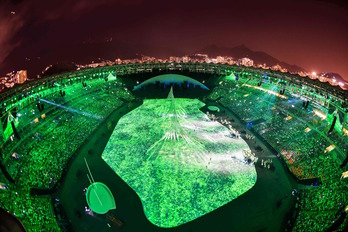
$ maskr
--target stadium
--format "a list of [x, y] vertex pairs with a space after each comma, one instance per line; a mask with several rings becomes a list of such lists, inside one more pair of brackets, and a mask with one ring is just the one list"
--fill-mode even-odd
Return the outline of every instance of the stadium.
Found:
[[318, 79], [267, 69], [215, 63], [186, 62], [150, 62], [125, 64], [76, 70], [31, 81], [1, 94], [1, 159], [0, 185], [1, 231], [345, 231], [348, 227], [347, 211], [348, 173], [348, 89], [325, 78]]

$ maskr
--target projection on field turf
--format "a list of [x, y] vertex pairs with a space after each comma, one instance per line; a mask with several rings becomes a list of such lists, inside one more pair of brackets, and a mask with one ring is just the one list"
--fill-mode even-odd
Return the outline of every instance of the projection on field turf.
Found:
[[143, 104], [120, 119], [103, 153], [102, 157], [115, 172], [137, 193], [141, 200], [145, 214], [149, 221], [160, 227], [174, 227], [195, 219], [208, 213], [235, 199], [253, 187], [257, 178], [255, 167], [244, 162], [243, 150], [249, 150], [248, 146], [244, 140], [233, 136], [227, 128], [215, 121], [210, 120], [204, 113], [199, 110], [205, 104], [196, 99], [179, 99], [173, 98], [172, 90], [167, 99], [145, 100]]

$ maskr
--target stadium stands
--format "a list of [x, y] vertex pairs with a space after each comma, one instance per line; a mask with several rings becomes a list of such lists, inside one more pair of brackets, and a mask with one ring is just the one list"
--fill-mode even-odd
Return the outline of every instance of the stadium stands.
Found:
[[[81, 81], [67, 81], [59, 86], [54, 86], [49, 90], [38, 90], [35, 96], [24, 99], [17, 111], [17, 117], [20, 122], [16, 129], [21, 136], [21, 140], [12, 137], [1, 144], [2, 160], [7, 171], [15, 181], [14, 185], [8, 182], [1, 172], [0, 181], [7, 183], [8, 189], [0, 189], [0, 207], [11, 213], [21, 220], [28, 231], [42, 231], [42, 227], [47, 231], [60, 231], [53, 211], [50, 196], [38, 197], [29, 193], [32, 188], [52, 189], [61, 177], [69, 160], [75, 152], [93, 132], [104, 119], [119, 107], [135, 98], [120, 81], [107, 81], [101, 76], [92, 75]], [[241, 118], [244, 123], [250, 125], [250, 130], [256, 135], [261, 137], [281, 155], [288, 168], [299, 181], [298, 214], [293, 231], [322, 231], [329, 226], [338, 218], [337, 212], [348, 203], [347, 199], [348, 185], [347, 181], [340, 178], [341, 173], [348, 170], [348, 165], [340, 169], [348, 149], [348, 138], [335, 130], [328, 136], [329, 122], [314, 110], [323, 111], [327, 105], [310, 102], [308, 107], [303, 107], [303, 98], [296, 92], [292, 92], [288, 87], [283, 95], [278, 92], [284, 88], [278, 84], [267, 80], [258, 87], [259, 79], [248, 76], [239, 76], [238, 80], [224, 80], [218, 83], [206, 99], [210, 101], [215, 101], [223, 107], [232, 111]], [[319, 180], [312, 182], [306, 185], [306, 180]], [[64, 91], [65, 95], [60, 94], [60, 90]]]

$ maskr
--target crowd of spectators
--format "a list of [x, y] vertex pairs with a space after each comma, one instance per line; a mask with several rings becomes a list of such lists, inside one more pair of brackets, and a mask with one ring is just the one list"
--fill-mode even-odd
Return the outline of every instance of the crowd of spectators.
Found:
[[[61, 87], [65, 92], [65, 96], [60, 95], [59, 91], [43, 99], [39, 99], [16, 113], [20, 124], [17, 128], [21, 136], [21, 141], [9, 139], [6, 143], [2, 144], [3, 162], [8, 172], [15, 181], [7, 190], [0, 190], [0, 206], [20, 219], [29, 231], [42, 231], [42, 227], [46, 227], [45, 231], [59, 231], [52, 209], [49, 197], [37, 197], [29, 195], [30, 188], [52, 188], [60, 178], [67, 163], [74, 153], [92, 133], [104, 119], [123, 104], [133, 99], [133, 95], [126, 89], [122, 83], [116, 81], [106, 82], [103, 78], [86, 82], [85, 86], [80, 83], [76, 83]], [[44, 105], [44, 109], [40, 111], [37, 106], [37, 101]]]
[[334, 213], [330, 212], [323, 212], [303, 211], [301, 210], [298, 215], [296, 223], [293, 228], [293, 231], [299, 232], [316, 231], [323, 231], [334, 222], [335, 218]]
[[[81, 82], [60, 87], [66, 94], [62, 97], [58, 91], [46, 97], [39, 103], [44, 105], [44, 109], [40, 111], [37, 106], [39, 98], [26, 107], [17, 112], [19, 123], [18, 130], [21, 136], [20, 142], [12, 138], [2, 145], [3, 162], [7, 170], [17, 183], [6, 190], [0, 190], [0, 206], [19, 218], [30, 231], [40, 231], [40, 226], [47, 227], [46, 231], [54, 231], [58, 230], [49, 198], [29, 196], [29, 190], [34, 187], [45, 188], [50, 188], [59, 180], [68, 161], [75, 152], [91, 134], [96, 127], [109, 115], [126, 101], [134, 99], [132, 95], [119, 81], [107, 82], [103, 78], [89, 81], [83, 86]], [[348, 147], [348, 137], [340, 135], [335, 131], [328, 136], [322, 132], [328, 126], [327, 122], [312, 112], [314, 105], [307, 109], [302, 107], [303, 100], [291, 95], [287, 91], [283, 99], [277, 95], [281, 86], [269, 83], [263, 83], [261, 87], [269, 92], [249, 87], [258, 85], [259, 79], [241, 78], [237, 81], [222, 81], [209, 96], [209, 100], [218, 100], [222, 105], [236, 113], [246, 123], [257, 122], [250, 127], [268, 142], [283, 157], [292, 173], [300, 180], [317, 178], [321, 180], [321, 185], [308, 187], [300, 190], [299, 214], [293, 231], [322, 231], [334, 221], [336, 212], [347, 203], [348, 185], [339, 177], [345, 169], [338, 168], [342, 161], [340, 157], [345, 157]], [[328, 150], [329, 145], [334, 145], [333, 150]]]
[[260, 91], [258, 84], [260, 80], [249, 78], [241, 78], [237, 81], [222, 81], [209, 96], [208, 100], [217, 100], [225, 107], [231, 110], [236, 114], [255, 132], [265, 139], [283, 158], [286, 162], [290, 171], [300, 180], [317, 180], [314, 186], [300, 190], [301, 196], [298, 217], [293, 231], [323, 231], [337, 218], [336, 213], [341, 207], [347, 205], [348, 186], [340, 177], [343, 171], [347, 171], [347, 167], [341, 170], [342, 157], [345, 157], [348, 147], [348, 137], [334, 132], [328, 135], [328, 122], [314, 111], [323, 112], [323, 106], [312, 103], [309, 108], [302, 107], [305, 100], [288, 91], [281, 98], [278, 94], [281, 86], [268, 83], [262, 83]]
[[28, 231], [43, 231], [42, 228], [46, 227], [50, 229], [47, 231], [60, 231], [56, 223], [54, 214], [52, 210], [51, 202], [50, 197], [34, 197], [29, 195], [28, 192], [14, 189], [10, 189], [5, 191], [0, 191], [0, 207], [3, 208], [18, 218], [25, 226]]
[[[347, 201], [347, 196], [348, 186], [346, 182], [333, 180], [329, 180], [324, 183], [320, 186], [308, 188], [301, 191], [300, 202], [300, 211], [293, 231], [321, 231], [330, 226], [338, 217], [337, 213], [343, 206], [344, 208]], [[344, 225], [343, 223], [339, 228], [343, 229]]]

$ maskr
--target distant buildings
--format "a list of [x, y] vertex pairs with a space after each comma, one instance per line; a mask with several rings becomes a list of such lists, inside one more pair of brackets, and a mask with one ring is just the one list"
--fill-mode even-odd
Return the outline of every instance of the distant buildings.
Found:
[[174, 56], [170, 56], [169, 59], [170, 62], [180, 62], [181, 58], [179, 57]]
[[220, 56], [217, 56], [216, 61], [217, 59], [217, 63], [225, 63], [225, 61], [224, 57]]
[[19, 70], [21, 71], [17, 71], [15, 75], [15, 83], [19, 84], [23, 84], [27, 79], [27, 70]]
[[7, 88], [12, 88], [15, 84], [15, 78], [14, 80], [13, 75], [9, 76], [6, 76], [1, 78], [1, 83]]
[[283, 72], [283, 73], [289, 71], [285, 68], [283, 68], [278, 64], [277, 64], [273, 66], [272, 65], [271, 70]]
[[10, 77], [4, 76], [6, 77], [1, 77], [0, 79], [0, 83], [3, 84], [5, 84], [9, 78]]
[[142, 63], [147, 62], [153, 62], [157, 59], [154, 57], [144, 56], [144, 54], [141, 59], [141, 60]]
[[190, 59], [188, 56], [184, 56], [183, 58], [182, 56], [182, 62], [187, 63], [191, 60]]
[[192, 55], [191, 55], [188, 57], [192, 60], [190, 61], [195, 61], [199, 62], [203, 61], [207, 62], [209, 59], [209, 58], [207, 54], [194, 54]]
[[7, 73], [7, 75], [3, 77], [0, 78], [0, 91], [4, 90], [6, 86], [6, 88], [11, 88], [16, 84], [23, 84], [28, 79], [27, 76], [27, 70], [19, 70], [21, 71]]
[[[255, 64], [253, 60], [246, 57], [236, 60], [232, 57], [228, 56], [224, 56], [210, 57], [206, 54], [197, 54], [186, 55], [181, 57], [175, 56], [171, 56], [166, 59], [161, 59], [140, 54], [136, 54], [140, 57], [133, 59], [123, 59], [118, 58], [113, 61], [105, 60], [98, 58], [99, 63], [93, 61], [89, 64], [76, 64], [77, 70], [88, 68], [94, 68], [106, 66], [110, 66], [124, 64], [147, 63], [152, 63], [150, 62], [158, 63], [158, 62], [162, 63], [166, 62], [173, 63], [186, 63], [190, 62], [197, 63], [207, 63], [236, 65], [240, 66], [260, 68], [267, 70], [279, 71], [284, 73], [289, 71], [287, 69], [282, 67], [278, 64], [269, 67], [266, 63], [262, 64]], [[20, 71], [8, 73], [5, 77], [0, 77], [0, 91], [5, 88], [12, 88], [16, 84], [23, 84], [27, 79], [27, 70], [20, 70]], [[342, 87], [347, 83], [343, 80], [336, 80], [335, 77], [331, 78], [326, 77], [325, 73], [319, 74], [314, 73], [309, 73], [302, 71], [296, 71], [294, 72], [289, 72], [292, 74], [296, 74], [303, 77], [307, 76], [312, 79], [318, 79], [322, 82], [326, 82], [328, 81], [333, 85], [339, 85]], [[53, 66], [49, 65], [42, 73], [44, 73]]]
[[0, 90], [2, 90], [6, 87], [8, 88], [12, 87], [14, 84], [14, 82], [12, 86], [11, 86], [12, 82], [12, 79], [10, 83], [10, 77], [6, 76], [5, 77], [1, 77], [0, 80]]
[[237, 60], [240, 62], [237, 62], [241, 65], [248, 67], [252, 67], [254, 65], [254, 61], [248, 58], [244, 58]]

